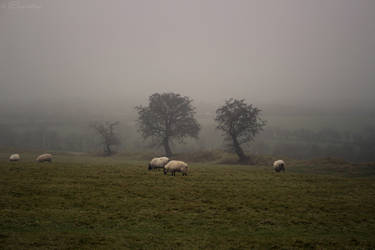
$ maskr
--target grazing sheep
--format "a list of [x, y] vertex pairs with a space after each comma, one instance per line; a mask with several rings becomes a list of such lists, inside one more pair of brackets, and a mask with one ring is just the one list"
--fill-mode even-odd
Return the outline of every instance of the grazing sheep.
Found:
[[282, 160], [278, 160], [274, 162], [273, 165], [274, 168], [276, 172], [280, 172], [281, 171], [285, 172], [285, 162]]
[[167, 157], [160, 157], [158, 158], [153, 158], [150, 162], [148, 166], [148, 170], [157, 169], [165, 168], [163, 167], [169, 162], [169, 158]]
[[39, 155], [36, 160], [38, 162], [52, 162], [52, 155], [50, 154], [41, 154], [43, 155]]
[[171, 172], [173, 177], [174, 175], [175, 177], [175, 172], [182, 172], [182, 175], [185, 176], [187, 175], [188, 169], [188, 164], [182, 161], [180, 161], [172, 160], [165, 165], [164, 169], [164, 173], [165, 175], [169, 172]]
[[13, 162], [21, 160], [20, 159], [20, 155], [18, 154], [12, 154], [11, 156], [10, 154], [9, 161]]

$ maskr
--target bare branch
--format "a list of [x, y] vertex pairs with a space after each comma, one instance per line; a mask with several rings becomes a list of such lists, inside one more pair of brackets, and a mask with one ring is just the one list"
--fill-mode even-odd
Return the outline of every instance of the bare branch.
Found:
[[95, 121], [97, 122], [91, 122], [89, 126], [93, 129], [99, 134], [102, 139], [102, 144], [104, 149], [104, 153], [109, 156], [113, 154], [112, 146], [115, 146], [120, 145], [120, 141], [116, 133], [115, 132], [115, 126], [119, 125], [119, 121], [111, 122], [105, 121], [107, 122], [99, 122]]
[[153, 141], [161, 141], [159, 145], [163, 145], [167, 155], [171, 155], [170, 143], [176, 140], [183, 143], [185, 137], [190, 137], [197, 138], [200, 130], [200, 126], [194, 117], [195, 109], [192, 105], [192, 100], [188, 97], [184, 97], [174, 93], [162, 93], [164, 94], [155, 93], [149, 97], [149, 105], [145, 107], [141, 106], [137, 106], [136, 109], [138, 113], [138, 130], [144, 139], [152, 138]]

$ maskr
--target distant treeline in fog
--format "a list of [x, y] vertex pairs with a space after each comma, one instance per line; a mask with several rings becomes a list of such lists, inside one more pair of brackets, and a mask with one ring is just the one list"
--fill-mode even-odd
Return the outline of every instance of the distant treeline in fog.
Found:
[[[375, 127], [370, 127], [357, 131], [346, 131], [331, 129], [321, 129], [317, 130], [307, 129], [287, 129], [273, 126], [269, 126], [256, 137], [254, 142], [250, 143], [246, 148], [247, 153], [254, 154], [284, 156], [299, 159], [306, 159], [324, 157], [337, 157], [352, 161], [375, 161]], [[101, 150], [100, 138], [89, 128], [88, 123], [70, 124], [70, 126], [58, 126], [55, 124], [26, 124], [15, 126], [4, 123], [0, 125], [0, 147], [4, 149], [60, 151], [97, 152]], [[184, 144], [179, 144], [173, 145], [176, 152], [191, 151], [213, 150], [224, 148], [224, 141], [219, 131], [215, 130], [215, 124], [202, 124], [202, 129], [198, 140], [191, 139]], [[154, 148], [150, 148], [149, 143], [142, 140], [138, 134], [137, 129], [134, 122], [121, 122], [118, 133], [122, 144], [117, 148], [117, 152], [158, 151]]]

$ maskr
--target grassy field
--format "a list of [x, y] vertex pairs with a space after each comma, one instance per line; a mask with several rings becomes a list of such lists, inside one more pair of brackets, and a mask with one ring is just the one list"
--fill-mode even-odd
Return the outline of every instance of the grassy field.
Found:
[[58, 155], [53, 163], [36, 164], [33, 155], [26, 155], [19, 163], [8, 163], [5, 155], [0, 155], [0, 249], [122, 249], [257, 249], [330, 248], [334, 249], [375, 248], [375, 166], [349, 166], [339, 163], [326, 162], [296, 163], [287, 169], [285, 174], [275, 174], [269, 166], [252, 166], [224, 165], [209, 163], [190, 163], [190, 176], [184, 177], [177, 173], [175, 177], [163, 175], [162, 171], [147, 171], [146, 162], [122, 156], [107, 158], [86, 156]]

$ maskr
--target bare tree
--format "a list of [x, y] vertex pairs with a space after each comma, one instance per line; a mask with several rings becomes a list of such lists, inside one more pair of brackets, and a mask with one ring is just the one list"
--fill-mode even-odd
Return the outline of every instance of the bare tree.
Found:
[[249, 156], [245, 155], [241, 145], [245, 143], [248, 143], [253, 140], [256, 134], [262, 130], [266, 122], [260, 118], [261, 110], [251, 105], [246, 104], [244, 100], [239, 100], [230, 98], [232, 99], [227, 100], [224, 105], [216, 110], [216, 116], [215, 120], [218, 124], [217, 128], [223, 131], [227, 141], [229, 142], [228, 145], [238, 156], [240, 162], [247, 163], [253, 163]]
[[155, 93], [149, 97], [149, 102], [148, 106], [137, 106], [136, 109], [139, 115], [138, 122], [139, 131], [145, 140], [150, 137], [154, 140], [154, 145], [159, 146], [163, 146], [166, 154], [168, 157], [172, 155], [172, 151], [169, 144], [175, 140], [183, 142], [185, 137], [190, 137], [197, 138], [200, 130], [200, 126], [194, 117], [195, 112], [195, 108], [192, 104], [192, 100], [191, 98], [174, 93], [162, 93], [164, 94]]
[[119, 121], [111, 122], [106, 121], [108, 122], [106, 122], [92, 122], [90, 125], [91, 129], [92, 128], [101, 136], [102, 140], [101, 144], [103, 145], [104, 149], [104, 153], [109, 156], [113, 154], [114, 152], [111, 147], [114, 146], [120, 145], [120, 141], [118, 136], [115, 132], [115, 126], [119, 125]]

